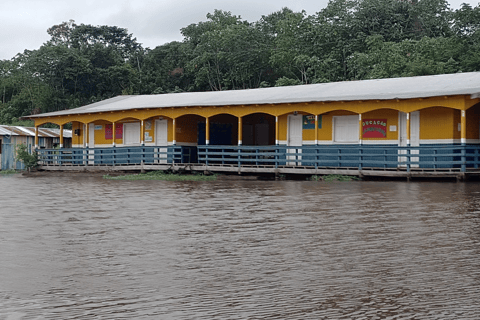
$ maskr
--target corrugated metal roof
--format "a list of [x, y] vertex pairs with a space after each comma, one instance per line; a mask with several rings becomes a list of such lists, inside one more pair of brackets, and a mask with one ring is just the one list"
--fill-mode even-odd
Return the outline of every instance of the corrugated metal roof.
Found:
[[340, 82], [256, 89], [207, 92], [178, 93], [153, 95], [119, 96], [74, 109], [29, 116], [29, 118], [34, 118], [61, 115], [93, 113], [134, 109], [151, 108], [204, 106], [239, 105], [271, 104], [286, 103], [341, 101], [370, 100], [381, 100], [423, 98], [439, 96], [464, 95], [473, 95], [477, 97], [480, 93], [480, 72], [472, 72], [470, 73], [463, 73], [427, 76]]
[[[35, 136], [35, 128], [31, 127], [11, 126], [4, 125], [0, 125], [0, 135], [4, 135], [11, 136], [9, 135], [18, 136]], [[50, 128], [39, 128], [39, 137], [59, 137], [60, 133], [60, 129]], [[70, 130], [64, 129], [64, 138], [72, 138], [72, 131]]]

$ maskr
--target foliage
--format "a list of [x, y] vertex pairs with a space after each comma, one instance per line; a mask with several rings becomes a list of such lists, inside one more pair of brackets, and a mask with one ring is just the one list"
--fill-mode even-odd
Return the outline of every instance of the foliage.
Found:
[[19, 173], [15, 170], [11, 169], [7, 170], [0, 170], [0, 175], [7, 175]]
[[23, 162], [26, 168], [30, 170], [32, 168], [34, 168], [38, 166], [38, 155], [36, 151], [32, 153], [29, 153], [26, 145], [24, 144], [20, 144], [16, 146], [16, 160], [19, 161]]
[[213, 181], [217, 179], [217, 175], [190, 174], [168, 173], [161, 171], [152, 171], [147, 173], [135, 174], [119, 176], [111, 176], [107, 174], [107, 175], [102, 176], [106, 179], [115, 180], [151, 180], [174, 181]]
[[467, 4], [456, 10], [450, 9], [447, 0], [330, 0], [326, 7], [311, 15], [286, 8], [261, 17], [258, 21], [249, 22], [230, 12], [219, 10], [207, 14], [206, 21], [190, 24], [180, 30], [184, 38], [182, 42], [172, 42], [160, 45], [152, 49], [144, 49], [127, 29], [115, 26], [98, 26], [79, 24], [72, 20], [54, 25], [46, 31], [52, 38], [36, 50], [26, 50], [9, 60], [0, 60], [0, 124], [18, 124], [21, 117], [33, 114], [74, 108], [123, 94], [154, 94], [196, 91], [229, 90], [314, 83], [476, 71], [480, 71], [480, 5], [473, 7]]

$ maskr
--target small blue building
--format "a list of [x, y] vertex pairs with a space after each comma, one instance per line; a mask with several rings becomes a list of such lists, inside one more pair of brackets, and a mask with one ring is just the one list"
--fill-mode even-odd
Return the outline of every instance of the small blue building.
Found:
[[[35, 128], [29, 127], [14, 126], [0, 125], [0, 170], [8, 170], [15, 169], [19, 170], [24, 169], [24, 164], [15, 160], [16, 152], [16, 146], [22, 143], [26, 145], [29, 152], [32, 152], [35, 145]], [[60, 129], [48, 128], [39, 128], [39, 148], [55, 148], [60, 142]], [[63, 133], [65, 147], [71, 147], [71, 140], [72, 134], [71, 130], [64, 130]]]

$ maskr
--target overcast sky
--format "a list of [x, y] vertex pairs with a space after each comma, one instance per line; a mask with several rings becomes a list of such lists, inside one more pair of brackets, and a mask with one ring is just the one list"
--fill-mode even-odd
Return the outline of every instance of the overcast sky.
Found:
[[[145, 47], [154, 48], [167, 42], [183, 40], [179, 30], [189, 24], [205, 21], [207, 13], [213, 13], [214, 9], [230, 11], [235, 15], [239, 15], [245, 20], [252, 22], [259, 20], [262, 15], [267, 15], [284, 7], [297, 11], [305, 10], [308, 15], [315, 14], [327, 5], [328, 0], [298, 0], [294, 1], [274, 0], [126, 0], [11, 0], [3, 2], [0, 12], [0, 60], [12, 58], [26, 49], [31, 50], [37, 49], [50, 38], [46, 31], [51, 26], [73, 19], [78, 24], [107, 25], [125, 28]], [[476, 6], [479, 0], [449, 0], [452, 9], [458, 9], [463, 2]]]

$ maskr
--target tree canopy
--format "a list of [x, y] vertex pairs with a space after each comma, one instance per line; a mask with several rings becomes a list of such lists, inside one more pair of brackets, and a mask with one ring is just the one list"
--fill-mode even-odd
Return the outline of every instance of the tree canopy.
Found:
[[446, 0], [330, 0], [326, 7], [311, 15], [286, 8], [263, 16], [257, 21], [249, 22], [230, 12], [219, 10], [207, 14], [206, 21], [191, 24], [181, 29], [184, 41], [162, 44], [153, 49], [144, 48], [127, 29], [116, 26], [98, 26], [77, 24], [72, 20], [55, 25], [46, 31], [52, 38], [36, 50], [26, 50], [9, 60], [0, 60], [0, 123], [11, 124], [18, 122], [18, 118], [29, 114], [73, 108], [122, 94], [153, 94], [189, 91], [231, 90], [275, 86], [308, 84], [312, 83], [476, 71], [480, 70], [480, 6], [474, 7], [467, 4], [453, 11]]

